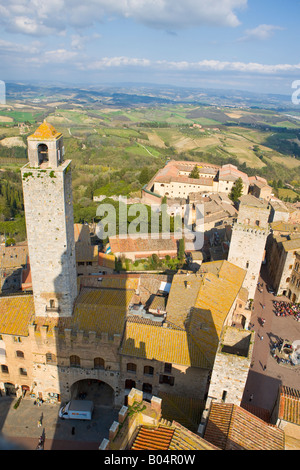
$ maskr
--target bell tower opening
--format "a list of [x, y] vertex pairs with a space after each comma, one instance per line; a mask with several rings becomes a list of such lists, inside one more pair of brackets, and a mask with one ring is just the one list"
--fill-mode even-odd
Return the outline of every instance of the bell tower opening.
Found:
[[45, 144], [43, 143], [38, 145], [38, 164], [40, 165], [44, 163], [49, 162], [48, 150], [48, 146]]

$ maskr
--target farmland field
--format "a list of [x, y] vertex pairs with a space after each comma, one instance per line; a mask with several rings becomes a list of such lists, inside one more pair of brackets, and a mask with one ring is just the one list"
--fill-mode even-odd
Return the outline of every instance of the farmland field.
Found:
[[[6, 105], [0, 106], [0, 169], [17, 171], [26, 161], [26, 139], [45, 118], [63, 133], [66, 157], [72, 160], [75, 219], [80, 221], [88, 219], [94, 210], [93, 195], [111, 196], [120, 194], [138, 196], [144, 184], [170, 159], [210, 162], [219, 165], [231, 162], [250, 175], [257, 174], [266, 178], [270, 184], [280, 179], [284, 184], [292, 181], [296, 188], [300, 187], [300, 122], [286, 111], [243, 106], [232, 107], [217, 105], [213, 106], [197, 103], [196, 99], [183, 103], [170, 102], [151, 105], [141, 96], [141, 104], [132, 104], [126, 95], [117, 95], [114, 102], [114, 95], [89, 98], [88, 94], [73, 93], [67, 99], [67, 93], [53, 93], [53, 99], [41, 93], [33, 100], [12, 100]], [[282, 198], [294, 199], [299, 196], [297, 190], [280, 188], [278, 195]], [[134, 94], [134, 103], [138, 101], [138, 95]]]

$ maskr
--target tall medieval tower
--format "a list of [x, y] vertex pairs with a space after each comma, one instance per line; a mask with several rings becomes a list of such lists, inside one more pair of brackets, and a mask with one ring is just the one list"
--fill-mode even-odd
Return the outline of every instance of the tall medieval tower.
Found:
[[246, 270], [246, 274], [243, 286], [248, 290], [248, 298], [253, 300], [261, 268], [265, 255], [265, 248], [267, 237], [269, 233], [268, 223], [270, 210], [268, 203], [251, 195], [245, 195], [240, 198], [239, 211], [237, 221], [233, 226], [228, 257], [228, 261]]
[[28, 153], [29, 163], [21, 169], [22, 178], [29, 254], [30, 261], [35, 309], [36, 316], [60, 317], [67, 317], [72, 315], [74, 302], [77, 295], [77, 283], [72, 196], [71, 160], [63, 161], [64, 151], [62, 134], [57, 132], [53, 126], [45, 121], [28, 139]]

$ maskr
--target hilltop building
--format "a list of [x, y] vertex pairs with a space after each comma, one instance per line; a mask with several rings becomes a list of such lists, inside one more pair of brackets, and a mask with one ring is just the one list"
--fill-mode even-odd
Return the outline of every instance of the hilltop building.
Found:
[[273, 195], [273, 192], [272, 187], [269, 186], [267, 182], [264, 178], [257, 176], [253, 176], [255, 177], [249, 177], [249, 181], [250, 185], [249, 188], [249, 192], [256, 197], [260, 199], [263, 199], [267, 201], [270, 201]]
[[[142, 198], [143, 202], [151, 204], [160, 204], [161, 199], [165, 196], [172, 199], [181, 198], [187, 199], [191, 193], [196, 192], [217, 193], [219, 192], [229, 194], [236, 180], [241, 177], [243, 184], [243, 194], [247, 194], [249, 189], [249, 178], [246, 174], [238, 170], [236, 166], [229, 164], [223, 165], [222, 167], [206, 163], [183, 161], [177, 161], [171, 160], [163, 168], [158, 171], [146, 186], [142, 189]], [[197, 166], [199, 173], [199, 178], [190, 178], [189, 176], [195, 166]]]

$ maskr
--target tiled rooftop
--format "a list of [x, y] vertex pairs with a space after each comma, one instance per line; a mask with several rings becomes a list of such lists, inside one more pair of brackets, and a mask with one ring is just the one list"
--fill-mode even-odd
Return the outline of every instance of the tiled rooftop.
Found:
[[28, 336], [28, 326], [31, 322], [34, 317], [34, 305], [33, 296], [29, 295], [20, 295], [16, 296], [12, 296], [0, 298], [0, 334], [9, 334], [19, 336]]
[[160, 425], [156, 427], [151, 427], [143, 425], [139, 429], [136, 437], [131, 447], [131, 450], [171, 450], [176, 451], [183, 450], [181, 451], [204, 450], [218, 450], [217, 448], [197, 435], [193, 433], [179, 424], [173, 421], [171, 425]]
[[215, 446], [199, 436], [193, 433], [178, 423], [174, 423], [174, 420], [172, 424], [176, 427], [168, 450], [178, 450], [176, 451], [182, 450], [186, 451], [207, 450], [221, 450]]
[[0, 268], [12, 268], [19, 267], [26, 264], [28, 255], [28, 248], [26, 243], [21, 245], [11, 246], [4, 247], [6, 246], [0, 246]]
[[119, 238], [119, 236], [114, 236], [109, 238], [109, 242], [111, 249], [112, 253], [129, 253], [144, 252], [150, 255], [154, 252], [160, 251], [162, 252], [169, 251], [173, 251], [176, 255], [177, 251], [177, 242], [172, 236], [168, 239], [164, 239], [160, 236], [158, 239], [150, 237], [147, 233], [145, 237], [139, 236], [135, 236], [131, 235], [126, 238]]
[[112, 269], [116, 268], [115, 267], [115, 259], [114, 255], [107, 254], [99, 252], [98, 255], [98, 265], [104, 267]]
[[162, 399], [162, 417], [170, 421], [176, 420], [175, 421], [188, 429], [193, 432], [197, 432], [203, 411], [205, 408], [205, 401], [200, 399], [181, 395], [177, 395], [173, 393], [169, 393], [160, 391], [158, 396]]
[[281, 221], [277, 221], [275, 222], [271, 222], [270, 225], [271, 229], [275, 232], [275, 231], [291, 233], [294, 232], [300, 232], [300, 224], [294, 224]]
[[300, 425], [300, 391], [290, 388], [291, 387], [282, 386], [280, 390], [280, 400], [279, 407], [278, 418], [291, 423], [298, 425]]
[[83, 288], [75, 304], [72, 322], [72, 328], [76, 330], [95, 331], [98, 333], [118, 334], [122, 333], [128, 307], [134, 294], [134, 290], [128, 289], [122, 289], [110, 288], [106, 289], [102, 288], [100, 290]]
[[178, 274], [174, 275], [167, 303], [167, 320], [181, 328], [184, 328], [185, 322], [190, 310], [195, 304], [200, 287], [203, 281], [201, 276], [194, 274]]
[[242, 286], [246, 271], [226, 261], [203, 263], [198, 274], [175, 274], [172, 284], [167, 305], [167, 321], [183, 329], [186, 328], [190, 336], [198, 345], [206, 359], [212, 364], [215, 354], [223, 324]]
[[230, 404], [212, 403], [210, 411], [209, 417], [204, 436], [205, 439], [224, 450], [284, 450], [284, 432], [280, 429], [263, 421], [237, 405]]
[[146, 426], [141, 426], [136, 437], [132, 446], [131, 445], [131, 450], [168, 450], [171, 441], [174, 433], [174, 429], [162, 426], [155, 428], [150, 428]]
[[184, 330], [175, 329], [159, 326], [155, 326], [148, 324], [143, 324], [142, 328], [139, 322], [130, 321], [126, 323], [125, 332], [121, 347], [120, 354], [147, 359], [154, 359], [158, 361], [181, 365], [190, 367], [190, 366], [206, 368], [210, 365], [195, 343], [187, 334]]
[[242, 205], [251, 206], [253, 207], [266, 209], [268, 207], [268, 203], [264, 200], [262, 200], [250, 194], [247, 194], [240, 197], [239, 200]]
[[56, 139], [62, 135], [61, 133], [57, 132], [53, 125], [45, 121], [44, 121], [29, 138], [31, 139], [42, 140], [47, 140], [52, 139], [50, 140]]

